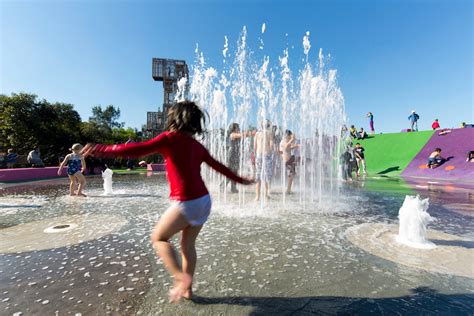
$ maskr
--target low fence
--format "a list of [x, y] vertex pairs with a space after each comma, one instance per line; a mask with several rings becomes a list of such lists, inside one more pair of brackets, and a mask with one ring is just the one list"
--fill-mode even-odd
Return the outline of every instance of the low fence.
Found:
[[[67, 167], [63, 167], [64, 171], [63, 169], [61, 176], [57, 174], [59, 167], [46, 167], [42, 168], [22, 168], [0, 169], [0, 182], [18, 182], [36, 180], [62, 177], [66, 176], [67, 172]], [[165, 164], [147, 164], [147, 171], [165, 171]], [[97, 166], [94, 170], [94, 174], [101, 174], [102, 168]]]
[[165, 165], [163, 164], [147, 164], [147, 171], [165, 171]]
[[[59, 167], [45, 167], [41, 168], [20, 168], [0, 169], [0, 182], [17, 182], [43, 179], [63, 177], [67, 175], [67, 167], [63, 167], [64, 171], [63, 169], [61, 176], [57, 174]], [[94, 173], [100, 174], [102, 170], [98, 167], [94, 169]]]

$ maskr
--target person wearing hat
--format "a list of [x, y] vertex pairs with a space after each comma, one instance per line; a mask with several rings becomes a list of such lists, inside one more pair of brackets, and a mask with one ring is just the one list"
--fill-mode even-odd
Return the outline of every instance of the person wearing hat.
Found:
[[[70, 181], [70, 196], [80, 196], [84, 197], [86, 196], [83, 192], [86, 182], [86, 180], [83, 173], [86, 169], [86, 165], [85, 160], [81, 152], [83, 148], [82, 144], [75, 143], [71, 148], [72, 153], [68, 154], [61, 163], [58, 170], [58, 175], [61, 176], [62, 168], [67, 164], [67, 173], [69, 177]], [[76, 194], [75, 187], [78, 182], [78, 189]]]
[[419, 115], [414, 111], [416, 110], [412, 110], [411, 114], [408, 118], [411, 124], [411, 131], [418, 131], [417, 121], [419, 120]]

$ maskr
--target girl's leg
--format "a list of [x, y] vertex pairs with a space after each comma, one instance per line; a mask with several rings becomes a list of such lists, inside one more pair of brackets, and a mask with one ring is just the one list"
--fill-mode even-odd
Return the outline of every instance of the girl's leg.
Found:
[[174, 249], [169, 240], [174, 235], [180, 231], [184, 230], [189, 224], [186, 219], [177, 206], [171, 206], [163, 215], [160, 220], [156, 225], [151, 236], [153, 246], [156, 251], [158, 256], [162, 259], [165, 266], [168, 271], [174, 278], [174, 284], [173, 289], [170, 290], [170, 300], [177, 303], [184, 291], [187, 290], [192, 282], [192, 276], [186, 273], [183, 273], [179, 267]]
[[[195, 270], [197, 257], [196, 253], [195, 242], [198, 235], [203, 225], [197, 226], [189, 226], [185, 228], [182, 232], [181, 245], [182, 267], [182, 272], [189, 275], [193, 278]], [[182, 296], [189, 299], [192, 295], [192, 283], [190, 283], [188, 288], [183, 292]]]
[[256, 184], [256, 188], [255, 201], [259, 201], [260, 197], [260, 193], [261, 181], [257, 181]]
[[76, 178], [74, 176], [68, 175], [68, 176], [70, 180], [70, 196], [74, 196], [75, 195], [74, 192], [76, 184]]
[[77, 194], [79, 196], [87, 196], [81, 191], [84, 189], [86, 182], [86, 180], [83, 174], [79, 171], [77, 172], [76, 172], [74, 176], [78, 179], [79, 184]]
[[269, 199], [270, 197], [270, 185], [269, 181], [265, 181], [264, 184], [265, 195], [265, 199]]
[[291, 193], [293, 178], [294, 176], [290, 174], [288, 177], [288, 181], [286, 193], [290, 194]]

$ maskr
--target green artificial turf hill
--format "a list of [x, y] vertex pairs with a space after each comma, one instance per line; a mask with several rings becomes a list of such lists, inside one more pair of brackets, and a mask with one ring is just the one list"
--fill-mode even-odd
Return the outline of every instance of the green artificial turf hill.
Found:
[[364, 147], [367, 170], [370, 176], [395, 176], [400, 174], [428, 141], [432, 135], [434, 131], [422, 131], [420, 132], [410, 132], [383, 134], [370, 135], [370, 138], [363, 140], [353, 140], [354, 146], [358, 141]]

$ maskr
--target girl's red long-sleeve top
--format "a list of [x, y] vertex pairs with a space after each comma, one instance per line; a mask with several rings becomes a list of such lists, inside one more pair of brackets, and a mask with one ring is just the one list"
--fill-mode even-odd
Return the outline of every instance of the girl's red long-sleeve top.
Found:
[[204, 162], [217, 171], [234, 181], [242, 183], [244, 180], [211, 156], [205, 147], [192, 137], [190, 135], [178, 132], [165, 132], [154, 138], [145, 142], [114, 145], [96, 145], [94, 152], [94, 156], [118, 156], [141, 157], [155, 153], [160, 153], [165, 158], [165, 162], [170, 189], [170, 199], [182, 201], [197, 199], [209, 193], [201, 177], [201, 163]]

